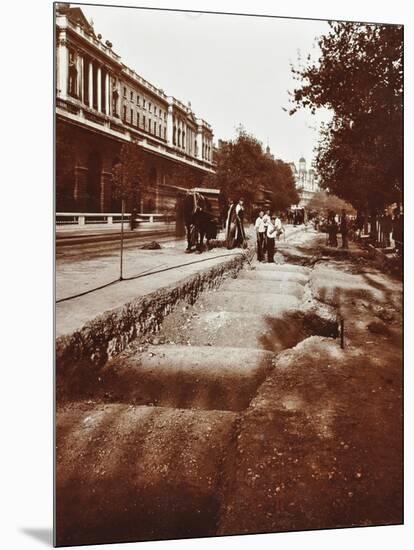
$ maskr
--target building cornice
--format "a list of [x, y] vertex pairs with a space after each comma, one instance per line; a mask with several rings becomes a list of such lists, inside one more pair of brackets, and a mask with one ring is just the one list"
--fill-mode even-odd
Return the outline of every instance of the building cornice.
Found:
[[128, 67], [124, 64], [122, 64], [121, 76], [127, 80], [136, 87], [143, 91], [164, 104], [164, 107], [167, 108], [168, 104], [167, 97], [165, 93], [160, 89], [153, 85], [147, 81], [137, 73]]
[[172, 96], [168, 97], [162, 89], [155, 86], [149, 82], [121, 61], [121, 56], [115, 53], [112, 48], [102, 43], [100, 39], [91, 32], [89, 32], [79, 23], [74, 23], [67, 14], [57, 14], [56, 19], [57, 31], [56, 36], [58, 45], [69, 46], [73, 48], [83, 55], [94, 59], [94, 61], [103, 65], [109, 64], [112, 70], [119, 78], [123, 78], [132, 84], [162, 103], [167, 107], [168, 103], [172, 104], [183, 116], [190, 119], [194, 125], [200, 122], [205, 130], [213, 135], [210, 125], [204, 119], [197, 119], [192, 110], [179, 100]]
[[165, 143], [156, 139], [152, 136], [147, 136], [132, 128], [127, 127], [118, 119], [97, 112], [79, 105], [74, 101], [65, 101], [57, 98], [56, 107], [56, 114], [58, 118], [82, 128], [116, 140], [122, 142], [136, 142], [144, 150], [152, 153], [162, 158], [189, 166], [210, 174], [215, 174], [213, 165], [205, 161], [189, 157], [184, 153], [178, 154], [174, 147], [170, 147]]
[[[71, 46], [86, 55], [103, 64], [108, 64], [117, 71], [122, 71], [121, 57], [117, 54], [108, 46], [102, 43], [97, 37], [83, 29], [81, 25], [73, 23], [66, 15], [60, 15], [56, 17], [57, 31], [56, 35], [58, 43], [65, 41], [65, 45]], [[60, 34], [64, 34], [64, 39], [60, 38]]]

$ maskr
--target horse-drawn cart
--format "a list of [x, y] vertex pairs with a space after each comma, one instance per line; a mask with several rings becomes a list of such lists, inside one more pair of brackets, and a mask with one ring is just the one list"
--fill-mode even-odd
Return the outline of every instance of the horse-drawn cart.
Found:
[[187, 236], [187, 252], [192, 251], [194, 247], [200, 253], [204, 247], [204, 236], [206, 239], [208, 248], [211, 239], [216, 239], [220, 224], [220, 213], [219, 200], [220, 190], [214, 189], [197, 187], [190, 189], [179, 189], [177, 196], [177, 216], [176, 220], [177, 226], [177, 236]]

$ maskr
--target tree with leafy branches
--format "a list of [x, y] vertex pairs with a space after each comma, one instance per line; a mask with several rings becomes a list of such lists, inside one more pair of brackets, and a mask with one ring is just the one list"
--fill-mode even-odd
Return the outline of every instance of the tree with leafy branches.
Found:
[[245, 202], [248, 212], [252, 205], [257, 202], [261, 192], [265, 191], [275, 209], [282, 210], [299, 201], [292, 173], [289, 166], [280, 160], [275, 160], [265, 155], [261, 143], [252, 135], [246, 132], [243, 126], [238, 126], [236, 139], [221, 142], [215, 156], [216, 164], [216, 175], [209, 178], [210, 184], [219, 188], [226, 200], [237, 200], [242, 196]]
[[332, 194], [328, 194], [324, 189], [320, 191], [315, 193], [310, 200], [307, 206], [307, 209], [312, 212], [316, 212], [325, 216], [327, 216], [330, 211], [334, 212], [338, 214], [344, 210], [348, 214], [354, 215], [356, 212], [352, 205], [348, 202]]
[[403, 28], [396, 25], [364, 24], [349, 22], [329, 22], [330, 31], [319, 38], [320, 58], [314, 62], [308, 55], [306, 63], [292, 70], [300, 85], [291, 94], [294, 106], [290, 111], [291, 116], [300, 108], [309, 108], [314, 115], [319, 108], [328, 108], [332, 113], [332, 120], [322, 127], [321, 138], [316, 150], [316, 165], [322, 186], [350, 203], [358, 210], [376, 212], [388, 205], [402, 200], [403, 178], [402, 118], [403, 114]]
[[112, 178], [113, 194], [114, 198], [121, 200], [121, 228], [120, 251], [120, 278], [122, 281], [123, 275], [123, 252], [124, 230], [125, 205], [127, 200], [134, 204], [134, 199], [140, 191], [142, 192], [145, 185], [146, 177], [145, 165], [143, 155], [136, 142], [124, 142], [121, 147], [118, 158], [118, 162], [114, 166], [112, 170]]

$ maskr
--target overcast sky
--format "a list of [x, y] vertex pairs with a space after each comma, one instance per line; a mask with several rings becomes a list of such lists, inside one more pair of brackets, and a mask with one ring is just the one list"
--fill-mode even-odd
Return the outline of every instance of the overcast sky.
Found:
[[83, 5], [82, 10], [88, 19], [93, 19], [95, 32], [113, 43], [113, 50], [122, 57], [122, 61], [147, 80], [185, 103], [190, 101], [196, 115], [208, 121], [213, 127], [215, 141], [235, 137], [235, 128], [241, 124], [266, 146], [268, 141], [272, 152], [277, 158], [296, 162], [302, 154], [310, 164], [313, 148], [317, 142], [319, 123], [330, 115], [326, 112], [314, 116], [303, 110], [291, 117], [282, 108], [290, 108], [288, 90], [293, 90], [295, 84], [290, 69], [290, 61], [297, 65], [298, 53], [305, 57], [310, 53], [317, 58], [318, 50], [314, 39], [328, 30], [328, 23], [317, 21], [199, 13], [186, 13], [117, 7]]

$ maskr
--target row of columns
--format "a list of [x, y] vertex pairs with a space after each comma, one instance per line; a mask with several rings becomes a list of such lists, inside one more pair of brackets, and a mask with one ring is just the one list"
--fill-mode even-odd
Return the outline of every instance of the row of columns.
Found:
[[[76, 60], [77, 79], [76, 84], [76, 94], [79, 100], [103, 113], [111, 114], [111, 80], [109, 72], [99, 63], [85, 56], [78, 54]], [[66, 29], [62, 29], [59, 34], [57, 50], [58, 57], [57, 70], [57, 85], [60, 97], [65, 100], [69, 94], [69, 70], [70, 55], [66, 33]], [[198, 124], [196, 134], [196, 150], [192, 153], [200, 160], [211, 160], [211, 148], [203, 141], [203, 126]], [[173, 98], [170, 97], [167, 113], [167, 127], [166, 136], [168, 145], [174, 148], [174, 117]], [[181, 148], [188, 149], [188, 139], [190, 135], [185, 124], [181, 131], [181, 135], [185, 132], [185, 142], [177, 145]], [[85, 83], [84, 78], [87, 78], [87, 87]], [[96, 105], [93, 104], [96, 97]], [[193, 145], [191, 142], [190, 151]]]
[[[92, 109], [94, 106], [94, 71], [96, 71], [96, 107], [99, 112], [110, 114], [111, 102], [110, 76], [108, 70], [103, 70], [102, 65], [95, 63], [90, 59], [88, 61], [88, 84], [87, 88], [88, 92], [88, 96], [87, 100], [79, 94], [79, 100], [86, 102]], [[80, 84], [80, 89], [83, 90], [85, 89], [83, 81], [84, 71], [80, 73], [82, 81]], [[82, 61], [82, 66], [85, 61], [82, 56], [78, 56]]]
[[[76, 66], [77, 76], [76, 89], [78, 98], [92, 108], [94, 108], [94, 96], [96, 96], [96, 107], [99, 112], [110, 114], [111, 104], [110, 75], [107, 70], [103, 70], [103, 66], [91, 59], [78, 54], [76, 60]], [[66, 99], [69, 94], [69, 66], [70, 56], [66, 34], [66, 30], [61, 30], [57, 47], [58, 63], [57, 86], [59, 91], [59, 95], [62, 99]], [[86, 87], [84, 82], [85, 74], [85, 63], [88, 63], [88, 86]], [[94, 71], [96, 74], [96, 90], [94, 90]]]
[[[174, 144], [174, 120], [173, 97], [168, 98], [169, 103], [167, 113], [167, 142], [170, 147], [182, 147], [181, 139], [178, 138], [179, 135], [183, 136], [183, 131], [185, 136], [184, 143], [184, 148], [187, 150], [190, 138], [192, 141], [191, 133], [185, 124], [183, 128], [176, 126], [175, 138], [176, 144]], [[211, 148], [203, 140], [203, 128], [201, 124], [198, 124], [196, 132], [196, 151], [194, 151], [194, 155], [200, 160], [207, 160], [211, 161]], [[179, 128], [182, 131], [179, 133]], [[192, 148], [192, 143], [190, 149]]]

